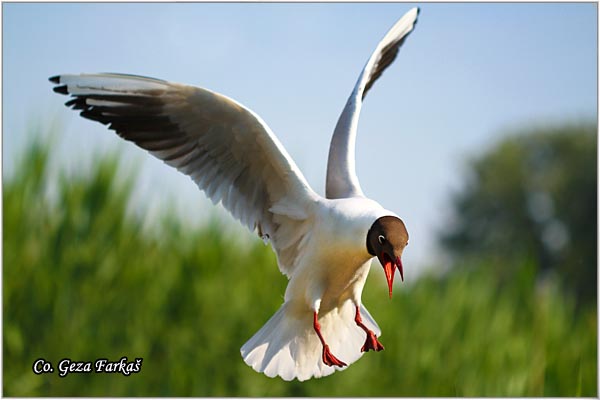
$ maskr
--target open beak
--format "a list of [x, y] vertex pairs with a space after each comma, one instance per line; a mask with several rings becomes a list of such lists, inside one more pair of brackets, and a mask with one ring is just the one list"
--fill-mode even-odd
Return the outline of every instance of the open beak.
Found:
[[401, 279], [403, 282], [403, 268], [402, 263], [400, 257], [397, 257], [395, 261], [386, 253], [382, 252], [380, 259], [382, 264], [388, 285], [390, 299], [392, 296], [393, 283], [396, 267], [400, 273]]
[[401, 277], [402, 283], [403, 281], [403, 267], [402, 262], [400, 258], [401, 257], [397, 257], [396, 261], [396, 265], [399, 271]]

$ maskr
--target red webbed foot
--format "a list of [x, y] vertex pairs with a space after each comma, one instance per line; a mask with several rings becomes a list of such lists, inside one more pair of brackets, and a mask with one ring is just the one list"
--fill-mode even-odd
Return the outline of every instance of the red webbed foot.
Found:
[[329, 348], [324, 339], [320, 330], [320, 325], [318, 321], [318, 316], [317, 312], [314, 312], [313, 318], [313, 327], [321, 342], [322, 346], [322, 357], [323, 363], [329, 366], [344, 367], [348, 365], [335, 357], [331, 352]]
[[379, 351], [384, 350], [384, 346], [378, 341], [377, 337], [374, 332], [369, 329], [363, 324], [361, 316], [359, 306], [356, 306], [355, 322], [360, 328], [364, 330], [366, 334], [366, 338], [365, 343], [361, 348], [361, 352], [366, 352], [370, 350]]
[[379, 351], [384, 350], [384, 346], [378, 341], [377, 337], [372, 331], [368, 330], [366, 331], [367, 335], [365, 343], [361, 348], [361, 352], [367, 352], [370, 350]]
[[335, 357], [331, 352], [328, 345], [324, 345], [323, 348], [322, 354], [322, 358], [324, 363], [329, 366], [345, 367], [348, 365]]

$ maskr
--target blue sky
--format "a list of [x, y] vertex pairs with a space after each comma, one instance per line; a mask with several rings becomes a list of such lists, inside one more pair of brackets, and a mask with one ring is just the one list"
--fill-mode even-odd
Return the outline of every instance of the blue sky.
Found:
[[597, 5], [593, 3], [497, 3], [493, 4], [409, 3], [202, 4], [42, 3], [3, 3], [3, 173], [11, 173], [15, 155], [27, 139], [27, 132], [34, 125], [57, 123], [61, 130], [58, 162], [74, 170], [84, 168], [94, 154], [120, 148], [125, 165], [140, 170], [136, 201], [144, 205], [148, 220], [167, 204], [174, 204], [187, 221], [198, 222], [212, 206], [190, 180], [98, 125], [61, 106], [66, 99], [53, 94], [47, 77], [61, 73], [118, 72], [145, 75], [208, 88], [232, 97], [256, 112], [267, 122], [295, 160], [315, 190], [323, 194], [326, 162], [331, 132], [362, 67], [379, 40], [398, 18], [414, 5], [422, 7], [419, 22], [394, 62], [368, 94], [361, 117], [357, 145], [357, 172], [365, 193], [404, 218], [411, 236], [411, 245], [405, 253], [406, 270], [436, 259], [435, 232], [444, 225], [450, 211], [450, 193], [461, 185], [467, 160], [518, 128], [597, 119]]

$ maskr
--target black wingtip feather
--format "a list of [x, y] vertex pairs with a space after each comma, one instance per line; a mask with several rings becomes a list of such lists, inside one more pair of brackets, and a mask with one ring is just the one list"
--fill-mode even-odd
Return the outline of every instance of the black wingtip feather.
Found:
[[67, 95], [69, 94], [68, 90], [67, 85], [63, 85], [61, 86], [57, 86], [53, 88], [53, 90], [54, 92], [62, 94]]
[[80, 116], [84, 117], [84, 118], [99, 122], [100, 123], [104, 125], [106, 125], [110, 123], [106, 118], [101, 115], [98, 114], [88, 110], [85, 110], [80, 112]]
[[49, 81], [53, 83], [58, 84], [60, 83], [60, 75], [55, 75], [57, 76], [53, 76], [49, 78]]
[[84, 98], [81, 98], [77, 97], [66, 102], [64, 106], [70, 107], [75, 110], [83, 110], [87, 108], [88, 108]]

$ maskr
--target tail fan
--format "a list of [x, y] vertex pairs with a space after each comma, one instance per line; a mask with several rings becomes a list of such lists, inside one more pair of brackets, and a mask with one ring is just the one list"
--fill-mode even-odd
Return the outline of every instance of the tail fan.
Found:
[[[245, 362], [255, 370], [271, 377], [279, 376], [286, 381], [296, 379], [302, 381], [315, 377], [321, 377], [329, 375], [335, 372], [336, 368], [325, 365], [322, 360], [322, 346], [312, 326], [312, 311], [305, 309], [298, 311], [291, 303], [285, 303], [255, 335], [242, 346], [241, 354]], [[361, 348], [365, 340], [365, 332], [354, 323], [355, 306], [349, 299], [339, 307], [319, 316], [319, 321], [323, 335], [333, 354], [348, 365], [358, 360], [362, 355]], [[379, 336], [381, 332], [378, 326], [365, 307], [361, 305], [361, 313], [365, 324]]]

